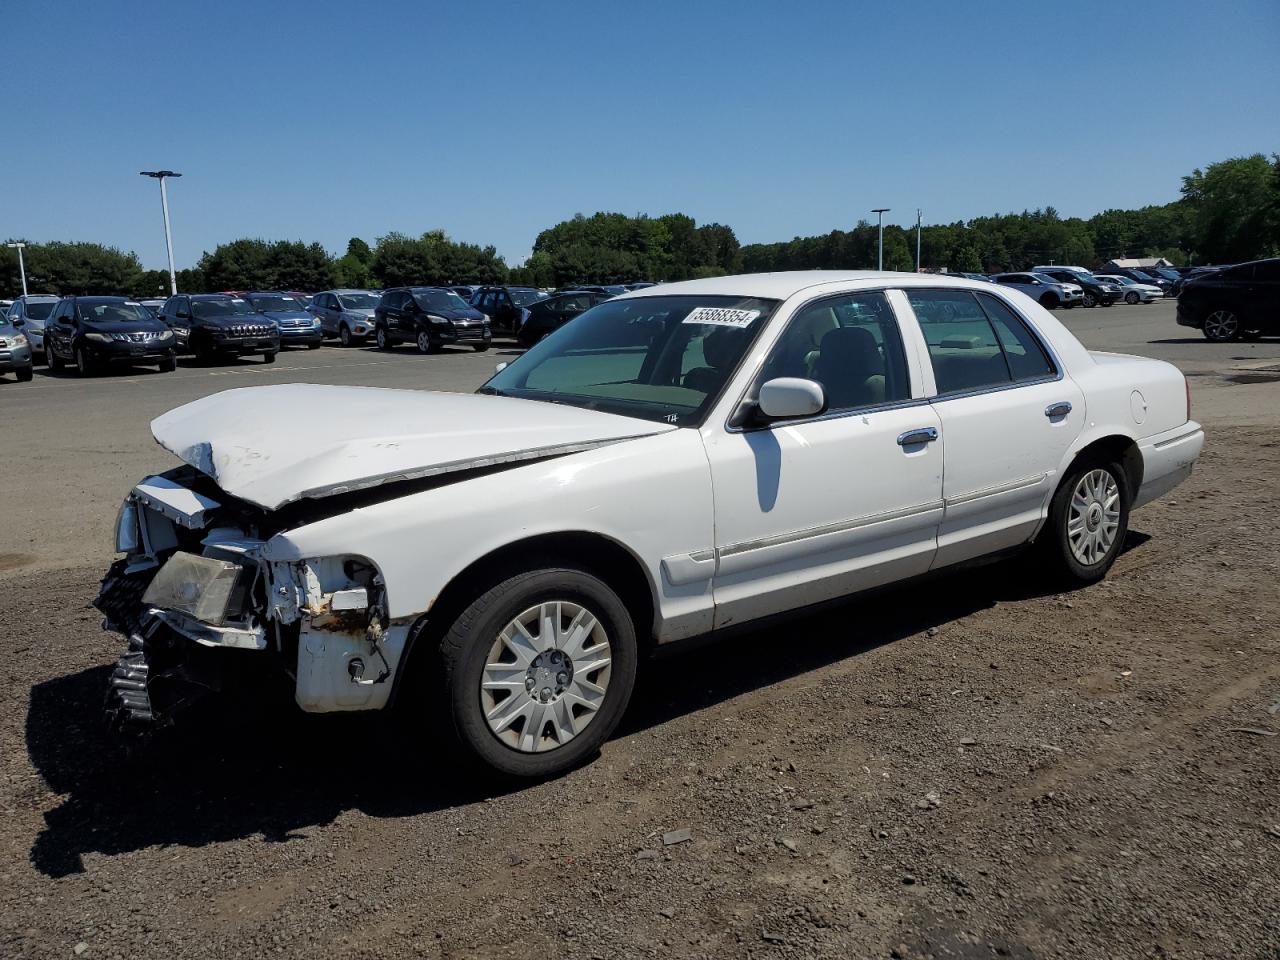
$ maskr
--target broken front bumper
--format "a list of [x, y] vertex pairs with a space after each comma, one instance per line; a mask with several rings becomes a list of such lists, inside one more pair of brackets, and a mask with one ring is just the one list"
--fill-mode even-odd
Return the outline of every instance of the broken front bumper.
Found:
[[266, 560], [264, 546], [275, 533], [270, 515], [247, 516], [242, 504], [231, 507], [222, 502], [223, 494], [185, 467], [138, 483], [122, 506], [117, 524], [116, 547], [125, 556], [110, 567], [95, 605], [105, 614], [104, 627], [124, 634], [129, 644], [112, 676], [107, 709], [116, 726], [126, 730], [144, 724], [167, 724], [187, 706], [236, 682], [239, 676], [272, 665], [293, 680], [296, 704], [311, 712], [378, 709], [389, 701], [393, 668], [407, 640], [410, 624], [388, 624], [382, 579], [374, 564], [360, 557], [326, 557], [284, 562]]

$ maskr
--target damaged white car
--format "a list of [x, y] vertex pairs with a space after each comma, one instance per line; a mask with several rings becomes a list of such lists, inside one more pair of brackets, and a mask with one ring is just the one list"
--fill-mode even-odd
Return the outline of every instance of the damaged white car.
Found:
[[[232, 390], [178, 408], [153, 422], [154, 437], [186, 465], [140, 482], [124, 501], [116, 535], [121, 558], [106, 576], [97, 605], [129, 644], [112, 676], [109, 709], [125, 731], [165, 724], [257, 663], [283, 670], [303, 711], [382, 710], [398, 699], [415, 709], [439, 711], [466, 751], [505, 774], [545, 777], [595, 753], [619, 721], [632, 691], [638, 657], [660, 645], [1031, 545], [1061, 582], [1089, 583], [1103, 576], [1122, 548], [1130, 511], [1187, 478], [1204, 442], [1180, 371], [1161, 361], [1088, 352], [1042, 307], [1015, 290], [956, 278], [876, 273], [801, 272], [692, 281], [640, 290], [596, 306], [498, 372], [475, 396], [296, 384]], [[322, 427], [306, 432], [267, 411], [308, 408]]]

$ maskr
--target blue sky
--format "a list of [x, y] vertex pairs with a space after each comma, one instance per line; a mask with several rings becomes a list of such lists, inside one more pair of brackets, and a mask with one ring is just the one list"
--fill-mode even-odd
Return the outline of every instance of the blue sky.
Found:
[[539, 230], [578, 212], [682, 213], [731, 225], [744, 244], [846, 228], [877, 205], [893, 208], [886, 221], [942, 222], [1051, 204], [1066, 216], [1175, 200], [1182, 175], [1217, 158], [1280, 149], [1280, 7], [1272, 0], [1211, 5], [1175, 0], [1142, 8], [1084, 1], [1033, 14], [1025, 4], [790, 2], [366, 2], [90, 2], [3, 0], [5, 145], [0, 152], [0, 235], [95, 241], [135, 250], [148, 268], [165, 265], [157, 187], [136, 171], [166, 167], [185, 173], [170, 189], [177, 265], [192, 266], [202, 251], [239, 236], [315, 240], [340, 253], [349, 237], [442, 228], [459, 240], [493, 244], [513, 264], [526, 256]]

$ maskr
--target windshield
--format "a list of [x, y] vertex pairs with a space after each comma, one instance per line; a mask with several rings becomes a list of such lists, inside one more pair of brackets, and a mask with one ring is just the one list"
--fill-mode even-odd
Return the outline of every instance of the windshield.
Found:
[[450, 291], [427, 291], [413, 293], [415, 301], [425, 310], [450, 311], [470, 310], [469, 305], [456, 294]]
[[1138, 270], [1134, 270], [1133, 273], [1140, 282], [1154, 282], [1155, 278], [1143, 271]]
[[482, 392], [565, 404], [683, 426], [696, 424], [712, 402], [776, 307], [776, 300], [722, 296], [664, 296], [602, 302], [530, 349], [481, 388]]
[[243, 300], [229, 298], [225, 300], [196, 300], [192, 302], [192, 313], [196, 318], [203, 319], [252, 313], [252, 308]]
[[540, 292], [535, 290], [522, 290], [512, 289], [509, 292], [514, 302], [517, 306], [527, 306], [544, 298]]
[[1134, 281], [1127, 277], [1118, 275], [1116, 276], [1109, 276], [1105, 277], [1106, 280], [1112, 283], [1124, 286], [1130, 285], [1134, 285]]
[[134, 323], [153, 319], [151, 314], [136, 302], [108, 301], [98, 301], [82, 298], [76, 302], [77, 313], [81, 320], [92, 322], [109, 322]]
[[362, 294], [343, 294], [338, 296], [339, 302], [344, 309], [372, 309], [376, 307], [380, 300], [379, 296], [372, 294]]
[[1041, 273], [1033, 273], [1032, 276], [1046, 283], [1055, 284], [1061, 282], [1049, 275]]
[[1159, 276], [1171, 281], [1176, 281], [1181, 279], [1181, 275], [1169, 268], [1157, 268], [1155, 271]]
[[255, 310], [262, 312], [298, 312], [303, 310], [304, 304], [292, 296], [272, 295], [264, 295], [260, 296], [253, 296], [249, 298]]
[[47, 319], [56, 305], [56, 302], [25, 301], [25, 310], [26, 316], [32, 319], [43, 321]]

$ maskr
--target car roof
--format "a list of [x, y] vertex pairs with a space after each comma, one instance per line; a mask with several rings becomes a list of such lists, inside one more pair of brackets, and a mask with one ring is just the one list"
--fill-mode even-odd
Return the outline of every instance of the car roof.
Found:
[[223, 299], [242, 299], [242, 296], [222, 293], [206, 293], [204, 294], [193, 294], [187, 295], [194, 299], [206, 300]]
[[[804, 290], [828, 284], [857, 282], [876, 283], [892, 282], [915, 286], [937, 285], [941, 280], [936, 275], [899, 272], [863, 270], [859, 271], [812, 270], [749, 274], [700, 279], [664, 284], [629, 292], [618, 296], [618, 300], [651, 296], [682, 295], [721, 295], [785, 300]], [[964, 278], [945, 278], [948, 286], [973, 284], [975, 288], [983, 282]]]
[[367, 293], [372, 294], [375, 290], [359, 288], [335, 288], [319, 291], [316, 295], [323, 293], [340, 295], [345, 294]]
[[39, 301], [56, 301], [60, 299], [60, 295], [48, 294], [31, 294], [29, 295], [23, 295], [17, 298], [26, 302]]

